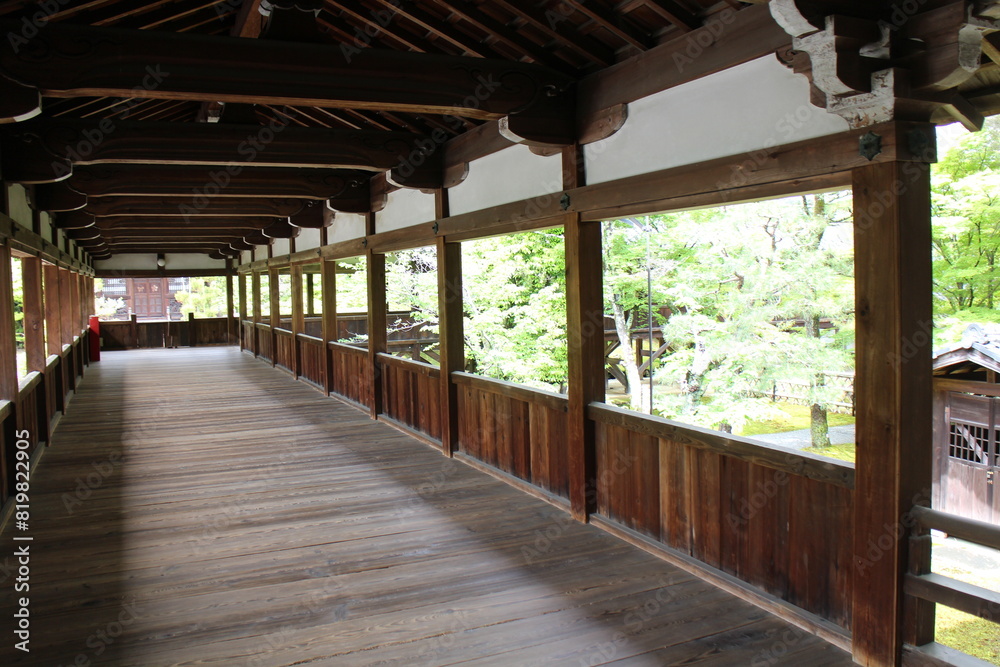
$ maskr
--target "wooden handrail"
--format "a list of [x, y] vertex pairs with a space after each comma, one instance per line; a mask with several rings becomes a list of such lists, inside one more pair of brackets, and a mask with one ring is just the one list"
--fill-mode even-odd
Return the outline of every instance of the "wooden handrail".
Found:
[[436, 366], [424, 362], [397, 357], [386, 353], [378, 353], [376, 356], [380, 363], [401, 368], [408, 372], [412, 372], [417, 374], [435, 378], [440, 377], [440, 369]]
[[294, 336], [293, 331], [286, 329], [278, 327], [274, 327], [273, 331], [277, 334], [284, 336], [290, 337]]
[[59, 355], [49, 355], [46, 360], [46, 365], [45, 369], [47, 372], [53, 370], [59, 362], [61, 358]]
[[315, 344], [322, 345], [324, 341], [320, 338], [319, 338], [302, 333], [299, 333], [295, 336], [301, 341], [309, 342]]
[[32, 371], [20, 380], [19, 385], [19, 395], [25, 395], [33, 390], [41, 383], [43, 376], [42, 374], [36, 371]]
[[347, 344], [335, 341], [330, 341], [326, 344], [332, 349], [338, 350], [345, 353], [352, 353], [361, 356], [367, 356], [368, 352], [367, 348], [362, 348]]
[[933, 573], [919, 575], [907, 574], [904, 583], [904, 592], [910, 596], [947, 606], [1000, 624], [1000, 593], [942, 575]]
[[255, 323], [257, 328], [263, 330], [268, 330], [268, 332], [271, 328], [270, 325], [262, 322]]
[[924, 506], [915, 506], [909, 511], [918, 526], [924, 530], [938, 530], [955, 537], [987, 547], [1000, 550], [1000, 526], [935, 510]]
[[784, 448], [743, 437], [727, 434], [685, 424], [659, 417], [643, 415], [602, 403], [591, 403], [588, 407], [588, 417], [597, 422], [619, 427], [684, 445], [712, 451], [734, 458], [806, 478], [848, 488], [854, 488], [855, 470], [852, 464]]
[[451, 373], [451, 382], [460, 385], [468, 385], [485, 392], [501, 395], [518, 400], [541, 405], [551, 409], [564, 412], [568, 411], [568, 398], [564, 395], [530, 387], [506, 381], [498, 380], [464, 372], [456, 371]]
[[5, 420], [14, 414], [14, 405], [11, 401], [7, 400], [0, 400], [0, 422]]

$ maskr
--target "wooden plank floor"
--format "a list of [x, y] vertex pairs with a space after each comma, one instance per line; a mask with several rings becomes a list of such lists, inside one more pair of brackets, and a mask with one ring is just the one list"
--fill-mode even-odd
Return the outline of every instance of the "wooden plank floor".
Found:
[[12, 525], [3, 533], [2, 664], [79, 665], [555, 665], [851, 665], [847, 654], [591, 526], [572, 523], [558, 510], [434, 450], [229, 347], [107, 353], [90, 370], [32, 481], [30, 528], [31, 542], [31, 654], [12, 649]]

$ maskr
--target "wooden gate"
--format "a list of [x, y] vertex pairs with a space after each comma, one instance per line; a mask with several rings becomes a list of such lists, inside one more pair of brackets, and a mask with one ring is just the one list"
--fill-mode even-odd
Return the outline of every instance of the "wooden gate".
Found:
[[1000, 493], [996, 492], [997, 479], [1000, 472], [1000, 436], [998, 420], [1000, 416], [1000, 398], [948, 391], [945, 418], [947, 440], [941, 449], [942, 469], [940, 496], [942, 510], [982, 521], [1000, 523]]

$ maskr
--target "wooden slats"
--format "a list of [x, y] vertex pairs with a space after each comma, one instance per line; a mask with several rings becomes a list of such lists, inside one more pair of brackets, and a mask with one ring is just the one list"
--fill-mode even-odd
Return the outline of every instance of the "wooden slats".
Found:
[[846, 487], [778, 469], [714, 448], [710, 448], [661, 432], [657, 438], [649, 429], [631, 428], [599, 418], [597, 425], [597, 513], [625, 528], [648, 537], [846, 629], [850, 627], [852, 491]]
[[[7, 665], [71, 664], [80, 653], [101, 664], [332, 664], [431, 665], [470, 662], [485, 664], [743, 664], [770, 653], [782, 637], [795, 636], [786, 664], [850, 666], [848, 655], [640, 550], [569, 518], [553, 507], [416, 443], [413, 439], [324, 397], [232, 348], [108, 352], [76, 397], [33, 481], [32, 654], [10, 655]], [[88, 638], [112, 622], [116, 636], [98, 658], [87, 645]], [[14, 592], [7, 586], [0, 595], [3, 614], [12, 613]], [[76, 496], [76, 482], [92, 472], [96, 483]]]
[[705, 449], [792, 474], [804, 476], [818, 481], [853, 488], [854, 470], [851, 464], [757, 442], [750, 439], [683, 424], [662, 418], [642, 415], [601, 403], [594, 403], [589, 406], [588, 415], [591, 419], [606, 424], [618, 426], [657, 437], [679, 442], [687, 446]]

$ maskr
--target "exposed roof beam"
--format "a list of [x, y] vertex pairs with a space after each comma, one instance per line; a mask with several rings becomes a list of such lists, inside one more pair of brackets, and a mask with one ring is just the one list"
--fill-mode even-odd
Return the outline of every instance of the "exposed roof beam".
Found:
[[141, 229], [170, 230], [199, 230], [208, 229], [217, 230], [240, 229], [260, 229], [270, 224], [271, 219], [262, 217], [229, 218], [217, 217], [191, 217], [186, 219], [179, 216], [174, 218], [168, 217], [131, 218], [127, 217], [97, 218], [93, 225], [103, 231], [113, 232], [118, 230]]
[[[548, 96], [565, 91], [572, 84], [572, 78], [539, 65], [499, 60], [364, 49], [353, 50], [331, 45], [256, 40], [151, 31], [146, 32], [61, 24], [48, 26], [32, 40], [3, 40], [0, 44], [0, 71], [49, 97], [107, 96], [315, 106], [461, 115], [493, 120], [512, 113], [525, 113]], [[0, 32], [19, 35], [17, 22], [0, 20]], [[17, 89], [12, 80], [0, 85], [0, 91], [12, 96]], [[29, 99], [18, 101], [24, 108], [18, 116], [34, 111]]]
[[103, 197], [91, 199], [83, 212], [98, 217], [125, 216], [133, 217], [160, 216], [174, 217], [178, 216], [187, 217], [220, 216], [225, 217], [243, 216], [286, 217], [302, 212], [306, 200], [298, 199], [255, 198], [208, 198], [190, 195], [182, 197]]
[[411, 133], [288, 127], [273, 123], [268, 126], [250, 126], [194, 123], [161, 123], [67, 120], [41, 121], [10, 126], [2, 138], [7, 149], [0, 153], [5, 158], [3, 164], [5, 179], [14, 182], [49, 182], [63, 179], [71, 173], [73, 165], [102, 163], [216, 166], [232, 171], [248, 167], [295, 167], [391, 170], [394, 183], [402, 186], [420, 188], [440, 188], [442, 180], [440, 153], [434, 141]]
[[234, 174], [224, 169], [192, 166], [148, 165], [94, 165], [75, 167], [69, 183], [72, 188], [91, 197], [131, 195], [136, 196], [188, 196], [197, 195], [214, 197], [288, 197], [312, 199], [349, 198], [367, 198], [370, 172], [351, 170], [247, 167]]

